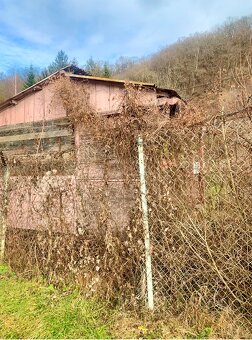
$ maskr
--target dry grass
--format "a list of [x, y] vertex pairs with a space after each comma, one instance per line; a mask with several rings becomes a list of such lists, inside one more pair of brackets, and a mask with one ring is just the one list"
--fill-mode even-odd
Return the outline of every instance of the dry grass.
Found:
[[210, 338], [214, 339], [219, 338], [232, 338], [236, 339], [243, 338], [251, 338], [251, 333], [249, 329], [249, 325], [245, 326], [242, 317], [237, 316], [234, 312], [227, 308], [220, 312], [210, 312], [207, 310], [200, 309], [188, 310], [180, 315], [176, 316], [166, 310], [164, 314], [158, 308], [154, 314], [150, 314], [146, 311], [142, 314], [130, 312], [120, 312], [115, 315], [111, 328], [112, 333], [117, 338], [145, 338], [149, 339], [154, 338], [191, 338], [196, 339]]

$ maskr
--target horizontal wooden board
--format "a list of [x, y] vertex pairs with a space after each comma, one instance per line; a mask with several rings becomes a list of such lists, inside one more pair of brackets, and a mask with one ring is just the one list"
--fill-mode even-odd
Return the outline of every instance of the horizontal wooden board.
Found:
[[47, 131], [42, 131], [39, 133], [31, 133], [15, 135], [7, 136], [0, 136], [0, 144], [2, 143], [20, 141], [29, 140], [42, 139], [47, 138], [58, 137], [71, 136], [72, 134], [72, 132], [67, 129], [63, 129], [65, 130]]
[[72, 125], [66, 124], [62, 125], [60, 125], [54, 126], [56, 125], [44, 126], [29, 126], [25, 128], [24, 127], [20, 127], [13, 130], [14, 129], [2, 130], [0, 128], [0, 137], [3, 136], [9, 136], [22, 134], [31, 133], [39, 133], [42, 131], [51, 131], [68, 129], [69, 131], [73, 131], [73, 129]]
[[4, 142], [0, 144], [0, 150], [6, 153], [21, 154], [31, 154], [44, 151], [49, 151], [47, 152], [55, 151], [59, 151], [74, 150], [74, 136], [65, 136], [63, 137], [58, 137], [57, 139], [53, 138], [49, 138], [40, 140], [25, 140], [21, 142], [20, 141], [16, 141]]
[[[72, 173], [75, 168], [75, 142], [73, 126], [69, 120], [64, 118], [58, 120], [18, 124], [9, 126], [0, 127], [0, 150], [3, 156], [11, 170], [11, 174], [17, 174], [22, 176], [35, 175], [33, 171], [41, 173], [53, 169], [63, 173]], [[0, 164], [0, 171], [3, 171], [4, 164]]]
[[60, 119], [48, 121], [41, 121], [29, 123], [25, 123], [13, 125], [7, 125], [0, 127], [0, 136], [11, 135], [33, 132], [38, 132], [43, 130], [46, 131], [64, 128], [67, 128], [72, 129], [72, 123], [68, 120], [70, 119], [63, 118], [65, 119]]

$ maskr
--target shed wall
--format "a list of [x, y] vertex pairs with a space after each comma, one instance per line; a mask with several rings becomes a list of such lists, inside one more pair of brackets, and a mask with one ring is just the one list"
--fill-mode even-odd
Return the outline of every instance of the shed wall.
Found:
[[52, 101], [54, 93], [54, 84], [49, 84], [41, 89], [43, 90], [32, 93], [28, 95], [24, 98], [18, 101], [16, 105], [10, 106], [0, 112], [0, 126], [8, 125], [12, 125], [26, 123], [30, 123], [38, 121], [57, 119], [62, 118], [66, 116], [65, 111], [60, 107], [56, 107], [52, 105]]
[[[48, 158], [49, 166], [38, 176], [33, 177], [32, 171], [26, 172], [24, 166], [20, 174], [17, 162], [9, 181], [7, 225], [12, 228], [42, 230], [49, 229], [54, 231], [81, 233], [84, 229], [99, 227], [100, 223], [99, 216], [106, 214], [107, 222], [117, 228], [123, 228], [128, 222], [128, 213], [132, 207], [133, 197], [133, 188], [125, 186], [118, 162], [113, 156], [108, 160], [103, 149], [93, 141], [92, 137], [79, 122], [73, 128], [74, 140], [71, 136], [59, 137], [38, 143], [41, 147], [37, 148], [36, 140], [30, 141], [28, 146], [22, 140], [21, 132], [22, 128], [26, 134], [35, 129], [37, 133], [53, 128], [65, 132], [66, 113], [59, 105], [55, 105], [54, 99], [54, 84], [48, 84], [43, 89], [28, 96], [21, 100], [15, 105], [0, 112], [0, 126], [3, 130], [2, 134], [14, 134], [11, 127], [18, 130], [20, 145], [0, 143], [0, 150], [8, 157], [11, 147], [11, 154], [15, 159], [15, 147], [18, 157], [24, 156], [28, 164], [46, 154], [46, 153], [55, 155]], [[121, 84], [103, 84], [99, 82], [90, 82], [88, 86], [91, 104], [97, 112], [104, 114], [118, 112], [122, 106], [125, 87]], [[144, 101], [153, 103], [156, 99], [155, 92], [151, 91], [144, 94]], [[62, 158], [60, 169], [56, 163], [52, 163], [52, 157], [56, 159]], [[31, 150], [36, 151], [32, 161]], [[76, 146], [71, 149], [71, 139]], [[68, 158], [63, 157], [68, 153]]]
[[[54, 83], [49, 83], [39, 91], [30, 94], [16, 103], [16, 105], [10, 106], [0, 112], [0, 126], [21, 124], [24, 123], [30, 123], [40, 121], [45, 121], [58, 119], [66, 117], [66, 112], [57, 101], [54, 95], [55, 91], [55, 87]], [[124, 97], [124, 84], [115, 84], [111, 82], [104, 83], [100, 81], [92, 81], [80, 83], [87, 87], [90, 94], [90, 103], [96, 112], [102, 113], [106, 114], [106, 113], [118, 111], [122, 105]], [[156, 103], [156, 94], [154, 90], [142, 93], [145, 103]]]

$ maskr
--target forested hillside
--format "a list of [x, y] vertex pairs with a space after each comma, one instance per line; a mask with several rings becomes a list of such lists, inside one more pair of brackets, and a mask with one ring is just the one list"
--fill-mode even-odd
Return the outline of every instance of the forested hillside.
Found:
[[252, 16], [248, 16], [237, 20], [230, 20], [223, 25], [210, 32], [198, 34], [182, 39], [174, 44], [165, 48], [148, 58], [129, 67], [123, 72], [116, 75], [122, 78], [149, 82], [153, 82], [161, 86], [175, 89], [189, 100], [193, 95], [201, 94], [205, 91], [213, 90], [217, 90], [228, 85], [232, 86], [235, 79], [241, 76], [245, 77], [252, 74]]
[[117, 61], [112, 64], [101, 60], [90, 57], [86, 62], [75, 60], [70, 60], [64, 51], [59, 51], [54, 61], [46, 68], [40, 70], [39, 65], [27, 65], [27, 69], [6, 74], [0, 72], [0, 102], [12, 96], [16, 93], [29, 86], [68, 64], [73, 63], [83, 68], [89, 73], [95, 76], [117, 78], [141, 81], [146, 82], [152, 82], [161, 87], [173, 88], [177, 90], [185, 99], [189, 100], [206, 92], [212, 91], [218, 94], [222, 88], [228, 89], [235, 86], [246, 78], [250, 77], [252, 73], [252, 15], [235, 20], [230, 20], [221, 26], [210, 32], [196, 34], [182, 39], [147, 58], [141, 58], [120, 57]]

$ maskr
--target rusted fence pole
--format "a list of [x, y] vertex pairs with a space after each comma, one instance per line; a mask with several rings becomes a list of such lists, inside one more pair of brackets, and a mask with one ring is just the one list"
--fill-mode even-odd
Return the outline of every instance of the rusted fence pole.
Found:
[[138, 148], [139, 167], [140, 183], [141, 205], [142, 209], [143, 223], [144, 231], [145, 253], [146, 272], [147, 290], [147, 297], [148, 307], [150, 310], [154, 310], [153, 283], [152, 270], [151, 251], [149, 227], [148, 214], [147, 192], [146, 187], [145, 175], [144, 154], [143, 143], [143, 139], [139, 136], [137, 140]]
[[3, 184], [2, 193], [2, 203], [1, 216], [0, 235], [0, 261], [1, 263], [4, 259], [5, 251], [5, 244], [7, 225], [7, 215], [8, 195], [8, 189], [10, 173], [9, 169], [7, 165], [5, 165], [4, 168]]

